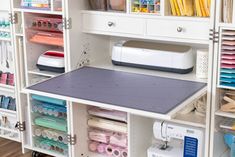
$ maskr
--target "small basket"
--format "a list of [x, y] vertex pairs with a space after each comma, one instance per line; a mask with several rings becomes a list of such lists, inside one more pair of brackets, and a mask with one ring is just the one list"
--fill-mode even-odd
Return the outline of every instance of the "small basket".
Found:
[[106, 8], [110, 11], [120, 11], [125, 12], [126, 10], [126, 0], [107, 0], [108, 7]]

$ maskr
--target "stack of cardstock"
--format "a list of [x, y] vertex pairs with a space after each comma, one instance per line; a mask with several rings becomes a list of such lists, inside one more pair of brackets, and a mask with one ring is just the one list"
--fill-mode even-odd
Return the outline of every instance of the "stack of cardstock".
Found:
[[235, 31], [229, 30], [224, 30], [222, 34], [221, 52], [221, 61], [220, 78], [220, 85], [225, 86], [235, 87]]
[[233, 9], [233, 0], [223, 0], [223, 4], [222, 2], [223, 8], [223, 20], [221, 20], [225, 23], [232, 23], [232, 19]]

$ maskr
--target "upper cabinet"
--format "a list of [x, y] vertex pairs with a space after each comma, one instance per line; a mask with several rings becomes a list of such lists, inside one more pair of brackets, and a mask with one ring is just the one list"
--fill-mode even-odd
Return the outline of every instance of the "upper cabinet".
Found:
[[83, 16], [83, 32], [90, 33], [105, 35], [132, 37], [137, 38], [157, 40], [173, 41], [195, 43], [204, 44], [208, 44], [209, 42], [210, 14], [210, 10], [211, 2], [208, 0], [191, 0], [187, 1], [167, 0], [122, 0], [117, 2], [113, 0], [105, 0], [101, 1], [93, 0], [89, 0], [89, 4], [90, 8], [82, 12]]

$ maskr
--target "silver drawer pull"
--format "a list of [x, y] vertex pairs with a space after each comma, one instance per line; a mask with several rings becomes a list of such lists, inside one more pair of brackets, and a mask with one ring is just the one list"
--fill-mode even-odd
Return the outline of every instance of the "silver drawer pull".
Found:
[[177, 30], [177, 32], [182, 32], [183, 30], [183, 28], [182, 27], [178, 27]]
[[114, 22], [108, 22], [108, 26], [110, 27], [114, 26]]

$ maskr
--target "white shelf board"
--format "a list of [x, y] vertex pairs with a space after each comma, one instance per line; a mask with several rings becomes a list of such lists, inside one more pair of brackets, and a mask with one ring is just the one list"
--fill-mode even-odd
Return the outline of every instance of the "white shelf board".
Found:
[[0, 41], [11, 41], [11, 38], [6, 38], [0, 37]]
[[227, 151], [223, 153], [220, 157], [229, 157], [230, 155], [230, 149], [227, 150]]
[[[163, 16], [159, 13], [151, 13], [137, 12], [130, 12], [130, 16], [131, 14], [136, 15], [150, 15], [153, 16], [151, 15], [158, 16]], [[127, 12], [126, 14], [128, 14]]]
[[81, 13], [92, 14], [108, 15], [123, 16], [133, 17], [138, 18], [136, 17], [141, 18], [149, 18], [166, 19], [170, 19], [168, 20], [173, 19], [186, 20], [193, 21], [200, 21], [209, 22], [210, 20], [210, 18], [204, 17], [195, 17], [179, 16], [161, 16], [154, 14], [149, 14], [137, 13], [133, 13], [117, 12], [100, 11], [88, 10], [82, 10]]
[[0, 90], [9, 92], [14, 93], [15, 91], [15, 86], [6, 85], [4, 84], [0, 84]]
[[0, 108], [0, 113], [9, 114], [7, 115], [12, 115], [16, 116], [17, 112], [12, 110]]
[[30, 149], [31, 151], [32, 147], [28, 144], [27, 145], [23, 145], [23, 148]]
[[18, 8], [14, 8], [13, 11], [19, 12], [32, 13], [47, 14], [59, 15], [63, 15], [63, 13], [58, 11], [44, 10], [30, 9]]
[[205, 125], [206, 121], [205, 123], [206, 119], [206, 115], [205, 117], [197, 115], [197, 114], [194, 113], [196, 112], [191, 112], [187, 114], [177, 114], [175, 118], [171, 120], [174, 122], [187, 125], [193, 126], [195, 127], [206, 128], [206, 123]]
[[[18, 134], [19, 133], [18, 130], [14, 130], [14, 129], [7, 128], [0, 126], [0, 130], [8, 131], [13, 133], [17, 133]], [[0, 135], [1, 135], [1, 134], [0, 133]]]
[[11, 32], [9, 28], [0, 28], [0, 31], [7, 32]]
[[234, 118], [235, 120], [235, 113], [232, 113], [224, 112], [220, 110], [219, 110], [215, 112], [215, 115], [223, 117], [232, 118]]
[[54, 77], [60, 74], [60, 73], [51, 72], [47, 71], [40, 71], [39, 69], [35, 69], [33, 70], [29, 70], [28, 73], [31, 74], [37, 75], [50, 77]]
[[9, 10], [7, 9], [1, 9], [0, 12], [10, 12], [10, 8]]
[[195, 71], [192, 72], [188, 74], [179, 74], [167, 72], [164, 72], [155, 70], [151, 70], [136, 68], [123, 66], [119, 66], [113, 65], [110, 58], [106, 58], [106, 59], [93, 62], [91, 62], [88, 66], [92, 67], [96, 67], [98, 68], [114, 70], [128, 72], [132, 73], [143, 74], [147, 75], [163, 77], [176, 79], [183, 80], [199, 82], [207, 83], [207, 79], [200, 79], [196, 77]]
[[18, 136], [17, 138], [13, 137], [8, 137], [10, 136], [0, 134], [0, 137], [3, 138], [13, 141], [20, 142], [19, 133]]
[[21, 33], [17, 33], [14, 35], [22, 37], [25, 36]]
[[110, 157], [107, 155], [101, 154], [93, 152], [89, 152], [89, 157]]
[[234, 28], [234, 24], [230, 23], [224, 23], [220, 22], [218, 25], [221, 27], [229, 27]]

